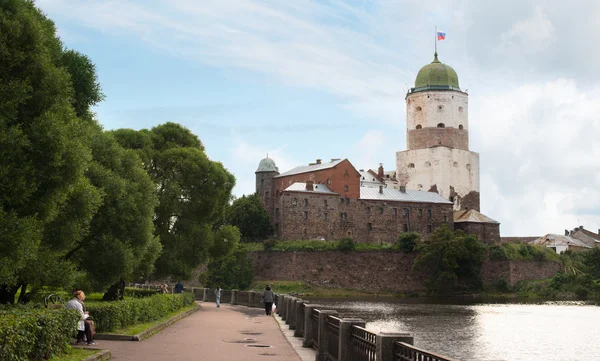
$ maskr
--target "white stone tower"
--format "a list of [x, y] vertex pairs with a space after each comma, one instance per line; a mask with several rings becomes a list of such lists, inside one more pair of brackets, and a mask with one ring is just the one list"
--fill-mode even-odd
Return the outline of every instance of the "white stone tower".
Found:
[[480, 210], [479, 183], [479, 154], [469, 150], [468, 139], [468, 94], [460, 89], [457, 74], [451, 67], [440, 62], [435, 52], [433, 62], [422, 67], [415, 80], [415, 87], [410, 89], [406, 96], [407, 150], [396, 153], [397, 178], [400, 185], [412, 190], [434, 191], [453, 202], [455, 210], [469, 209]]

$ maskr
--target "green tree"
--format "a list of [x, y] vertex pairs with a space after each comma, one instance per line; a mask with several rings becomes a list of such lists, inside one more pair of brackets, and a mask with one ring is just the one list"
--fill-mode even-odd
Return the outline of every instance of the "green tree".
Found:
[[253, 279], [253, 264], [246, 250], [241, 245], [237, 245], [231, 252], [224, 257], [218, 258], [212, 258], [207, 265], [207, 271], [201, 276], [200, 281], [207, 287], [213, 287], [218, 284], [225, 289], [234, 289], [243, 290], [247, 289], [251, 286]]
[[405, 232], [399, 235], [396, 245], [399, 249], [406, 253], [413, 252], [418, 243], [420, 239], [420, 234], [416, 232]]
[[427, 288], [435, 292], [441, 292], [458, 288], [459, 280], [471, 287], [481, 287], [480, 272], [485, 253], [485, 246], [477, 240], [475, 236], [465, 234], [461, 231], [452, 232], [446, 224], [435, 229], [429, 240], [420, 243], [416, 250], [420, 252], [415, 260], [413, 268], [427, 272], [429, 278], [424, 282]]
[[185, 127], [174, 123], [167, 123], [148, 130], [134, 131], [125, 129], [117, 130], [114, 134], [119, 143], [126, 148], [136, 150], [140, 156], [145, 168], [155, 185], [155, 190], [158, 200], [154, 218], [155, 233], [160, 239], [163, 250], [156, 263], [155, 276], [188, 279], [195, 268], [206, 259], [213, 242], [213, 225], [223, 217], [224, 210], [231, 196], [231, 191], [235, 183], [235, 178], [219, 163], [209, 159], [200, 140]]
[[272, 234], [272, 229], [269, 216], [262, 203], [260, 197], [256, 194], [245, 195], [235, 200], [227, 209], [225, 219], [226, 223], [234, 225], [239, 228], [242, 235], [242, 242], [248, 242], [260, 240], [264, 240]]
[[[6, 227], [0, 234], [0, 284], [0, 302], [12, 302], [16, 291], [21, 287], [23, 295], [28, 283], [52, 277], [57, 268], [69, 272], [70, 266], [63, 257], [66, 250], [83, 235], [98, 204], [99, 194], [83, 173], [92, 157], [87, 141], [89, 137], [89, 121], [78, 117], [72, 106], [75, 96], [72, 76], [63, 62], [64, 50], [51, 20], [47, 19], [29, 0], [5, 0], [0, 3], [0, 103], [0, 221]], [[71, 205], [78, 205], [83, 211], [79, 213], [72, 212], [67, 219], [65, 210]], [[53, 233], [61, 223], [61, 234]]]

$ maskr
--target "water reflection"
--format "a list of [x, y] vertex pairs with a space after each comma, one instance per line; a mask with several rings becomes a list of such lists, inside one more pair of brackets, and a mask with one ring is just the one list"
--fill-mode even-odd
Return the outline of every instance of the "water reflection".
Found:
[[454, 304], [444, 304], [436, 300], [421, 300], [371, 299], [347, 300], [315, 299], [310, 302], [324, 305], [338, 311], [341, 317], [356, 317], [364, 319], [367, 323], [367, 329], [377, 332], [411, 332], [415, 338], [415, 345], [439, 353], [462, 360], [478, 360], [485, 361], [498, 360], [515, 361], [538, 360], [557, 361], [600, 360], [600, 307], [590, 306], [575, 302], [551, 302], [540, 304], [515, 304], [475, 303], [471, 300], [454, 300]]

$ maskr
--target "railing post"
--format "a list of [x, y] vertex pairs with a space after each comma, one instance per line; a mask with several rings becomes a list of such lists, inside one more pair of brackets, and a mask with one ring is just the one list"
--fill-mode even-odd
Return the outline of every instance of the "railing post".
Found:
[[376, 361], [394, 361], [395, 357], [394, 352], [394, 343], [397, 341], [408, 343], [412, 345], [414, 341], [414, 337], [408, 333], [378, 333], [376, 336]]
[[237, 305], [237, 295], [239, 291], [237, 290], [231, 290], [231, 305]]
[[304, 315], [304, 334], [303, 347], [309, 348], [312, 347], [313, 338], [312, 321], [312, 316], [313, 310], [318, 306], [314, 305], [306, 305]]
[[206, 288], [203, 288], [203, 297], [202, 301], [205, 302], [209, 301], [208, 300], [208, 290], [210, 289]]
[[248, 291], [248, 307], [253, 307], [254, 299], [254, 292], [250, 291]]
[[294, 323], [294, 300], [296, 300], [296, 297], [290, 297], [288, 301], [287, 302], [287, 306], [286, 310], [287, 316], [285, 319], [285, 324], [288, 325], [290, 330], [293, 330], [292, 326]]
[[301, 326], [304, 321], [302, 311], [302, 307], [301, 307], [304, 302], [302, 299], [297, 298], [295, 301], [294, 310], [294, 321], [293, 325], [295, 330], [294, 334], [295, 338], [300, 336], [300, 334], [297, 335], [297, 331], [301, 330], [303, 326]]
[[338, 359], [339, 361], [350, 360], [352, 359], [352, 326], [365, 327], [366, 323], [363, 319], [341, 319], [339, 327], [339, 342], [338, 353], [339, 351]]
[[283, 297], [282, 295], [281, 306], [281, 311], [280, 315], [283, 321], [287, 320], [286, 319], [286, 302], [289, 296], [285, 295]]
[[319, 312], [318, 327], [318, 347], [315, 361], [327, 361], [328, 357], [328, 352], [327, 321], [328, 323], [327, 317], [331, 315], [336, 315], [339, 313], [334, 310], [323, 310]]

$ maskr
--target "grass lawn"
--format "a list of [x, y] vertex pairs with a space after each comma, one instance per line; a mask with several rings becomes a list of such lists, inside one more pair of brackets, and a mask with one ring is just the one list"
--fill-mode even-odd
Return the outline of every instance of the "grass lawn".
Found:
[[90, 350], [78, 348], [69, 348], [69, 351], [65, 354], [58, 356], [53, 357], [48, 360], [50, 361], [80, 361], [98, 352], [98, 350]]
[[350, 297], [373, 296], [375, 295], [380, 296], [394, 296], [390, 293], [381, 293], [367, 292], [356, 290], [342, 289], [328, 288], [311, 285], [301, 281], [257, 281], [252, 286], [252, 291], [261, 292], [263, 291], [266, 284], [269, 284], [275, 293], [280, 293], [284, 294], [295, 293], [301, 294], [307, 297]]
[[201, 307], [196, 304], [194, 304], [174, 312], [170, 313], [166, 315], [162, 318], [158, 320], [150, 322], [139, 324], [134, 325], [124, 328], [116, 330], [109, 334], [129, 335], [133, 336], [149, 329], [163, 322], [164, 322], [177, 315], [195, 308]]

